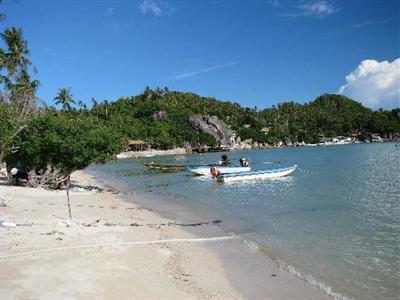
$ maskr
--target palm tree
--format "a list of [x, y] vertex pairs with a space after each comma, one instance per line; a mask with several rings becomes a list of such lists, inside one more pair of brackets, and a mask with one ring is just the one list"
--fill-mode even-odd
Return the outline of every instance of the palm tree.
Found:
[[[6, 141], [12, 141], [12, 139], [27, 126], [27, 121], [30, 115], [36, 108], [37, 97], [35, 95], [40, 82], [36, 80], [31, 81], [29, 73], [29, 66], [32, 64], [28, 57], [29, 53], [27, 42], [23, 37], [22, 30], [14, 27], [10, 27], [0, 34], [0, 38], [4, 41], [5, 49], [0, 48], [0, 84], [4, 85], [4, 89], [2, 92], [2, 98], [5, 99], [16, 109], [18, 116], [12, 126], [10, 135], [0, 137], [0, 159], [6, 151], [11, 151], [15, 148]], [[0, 13], [0, 17], [4, 14]]]
[[[0, 22], [4, 20], [6, 17], [5, 13], [1, 12], [0, 13]], [[0, 0], [0, 4], [2, 1], [3, 0]]]
[[35, 109], [37, 102], [36, 91], [40, 84], [39, 80], [32, 80], [29, 74], [26, 70], [22, 70], [20, 74], [16, 79], [15, 83], [9, 84], [10, 94], [10, 98], [11, 102], [22, 115], [28, 114]]
[[80, 99], [77, 103], [77, 104], [79, 108], [79, 109], [86, 110], [87, 108], [86, 104], [81, 100]]
[[34, 108], [36, 101], [35, 93], [39, 85], [39, 81], [35, 80], [32, 81], [28, 72], [28, 67], [32, 64], [28, 57], [29, 52], [27, 42], [23, 37], [22, 30], [16, 27], [12, 27], [5, 30], [0, 36], [6, 45], [6, 49], [0, 49], [0, 71], [3, 69], [7, 69], [7, 73], [0, 74], [0, 83], [4, 83], [6, 89], [9, 94], [9, 98], [18, 111], [24, 114], [32, 108]]
[[92, 107], [93, 109], [97, 108], [98, 104], [97, 100], [96, 99], [92, 97], [91, 99]]
[[105, 111], [105, 116], [108, 117], [108, 107], [109, 103], [108, 100], [104, 100], [103, 103], [104, 103]]
[[146, 100], [150, 100], [153, 96], [153, 91], [149, 88], [151, 87], [146, 86], [146, 87], [143, 93], [142, 92], [142, 97]]
[[57, 105], [61, 104], [63, 110], [70, 110], [71, 108], [71, 104], [75, 104], [75, 102], [72, 97], [72, 94], [70, 88], [62, 88], [58, 90], [57, 95], [54, 99], [55, 100], [55, 104]]
[[163, 97], [163, 91], [159, 88], [161, 87], [156, 87], [156, 89], [154, 91], [154, 97], [155, 99], [159, 99]]
[[2, 33], [0, 35], [3, 40], [7, 46], [8, 49], [6, 51], [2, 51], [1, 63], [1, 67], [6, 67], [8, 71], [9, 76], [13, 77], [17, 76], [22, 70], [26, 70], [29, 65], [31, 65], [31, 62], [28, 57], [29, 52], [27, 42], [23, 37], [22, 30], [16, 27], [12, 27], [7, 29]]
[[15, 83], [13, 92], [17, 94], [23, 94], [28, 95], [34, 97], [35, 94], [38, 87], [39, 87], [40, 83], [38, 80], [35, 80], [31, 81], [31, 78], [29, 74], [26, 70], [23, 70], [20, 75], [16, 80], [16, 85]]

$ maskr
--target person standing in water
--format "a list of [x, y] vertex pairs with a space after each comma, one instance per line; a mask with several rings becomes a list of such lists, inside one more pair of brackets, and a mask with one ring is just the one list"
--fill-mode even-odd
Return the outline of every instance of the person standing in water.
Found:
[[248, 167], [249, 165], [249, 163], [246, 158], [240, 158], [239, 161], [241, 167]]
[[225, 166], [230, 165], [230, 161], [227, 155], [226, 156], [225, 154], [221, 156], [221, 160], [218, 163], [218, 165]]

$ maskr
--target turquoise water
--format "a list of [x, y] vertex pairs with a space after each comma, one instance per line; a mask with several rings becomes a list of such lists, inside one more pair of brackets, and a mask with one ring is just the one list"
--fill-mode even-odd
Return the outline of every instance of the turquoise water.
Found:
[[[221, 219], [223, 228], [228, 232], [239, 234], [245, 239], [254, 242], [289, 271], [318, 286], [337, 298], [366, 299], [398, 299], [400, 276], [399, 268], [400, 220], [400, 148], [391, 143], [383, 144], [341, 145], [325, 147], [290, 148], [229, 153], [232, 161], [244, 156], [250, 159], [253, 169], [273, 168], [278, 165], [287, 166], [297, 164], [302, 168], [289, 176], [281, 179], [247, 183], [220, 184], [185, 173], [160, 173], [150, 172], [132, 159], [90, 168], [123, 184], [126, 189], [140, 190], [155, 195], [165, 202], [171, 201], [209, 217]], [[189, 155], [177, 158], [184, 163], [210, 163], [218, 160], [220, 154]], [[175, 156], [151, 159], [167, 163], [176, 163]]]

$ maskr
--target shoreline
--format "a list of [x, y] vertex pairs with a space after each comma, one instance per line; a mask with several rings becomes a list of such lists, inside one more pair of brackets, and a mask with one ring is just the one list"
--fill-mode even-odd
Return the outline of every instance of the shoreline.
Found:
[[[162, 196], [157, 195], [143, 191], [135, 190], [134, 195], [140, 195], [134, 203], [146, 209], [150, 208], [154, 212], [164, 218], [173, 219], [175, 223], [185, 223], [184, 230], [197, 237], [234, 235], [236, 238], [222, 243], [211, 243], [204, 245], [217, 253], [222, 260], [228, 279], [239, 292], [244, 295], [244, 299], [331, 299], [348, 299], [339, 294], [333, 293], [322, 283], [318, 282], [311, 282], [306, 278], [299, 276], [298, 272], [294, 273], [283, 267], [261, 248], [252, 241], [225, 230], [223, 224], [224, 220], [220, 220], [218, 215], [208, 213], [204, 216], [204, 211], [198, 211], [191, 208], [184, 207]], [[84, 171], [89, 174], [102, 184], [109, 183], [108, 179], [102, 176], [96, 170]], [[124, 190], [125, 186], [116, 187], [118, 181], [114, 181], [111, 187]], [[126, 193], [123, 197], [124, 201], [133, 201]], [[276, 280], [277, 276], [281, 276], [280, 280]]]
[[[76, 172], [72, 179], [80, 185], [91, 185], [105, 188], [104, 192], [71, 192], [73, 223], [67, 224], [61, 217], [67, 216], [65, 191], [48, 191], [40, 188], [32, 189], [0, 185], [0, 197], [6, 206], [0, 208], [1, 218], [17, 223], [17, 228], [0, 228], [0, 265], [3, 271], [0, 277], [0, 292], [7, 299], [29, 298], [42, 299], [90, 298], [94, 295], [100, 299], [116, 298], [181, 299], [332, 299], [321, 291], [285, 271], [279, 269], [275, 262], [262, 255], [260, 251], [249, 246], [240, 239], [228, 237], [221, 228], [207, 221], [195, 227], [190, 223], [180, 223], [176, 220], [164, 216], [156, 210], [147, 209], [135, 202], [136, 195], [120, 195], [85, 172]], [[31, 252], [34, 254], [16, 257], [4, 257], [16, 253]], [[210, 239], [197, 240], [205, 237]], [[46, 253], [40, 251], [48, 249]]]
[[[393, 143], [397, 144], [399, 141], [399, 139], [392, 139], [394, 140], [371, 141], [367, 142], [363, 141], [338, 143], [325, 142], [325, 143], [306, 144], [288, 145], [277, 145], [265, 147], [266, 146], [258, 146], [238, 147], [228, 148], [229, 150], [219, 152], [239, 152], [244, 151], [265, 150], [280, 149], [302, 147], [317, 147], [338, 146], [349, 145], [368, 144]], [[161, 156], [185, 155], [190, 154], [196, 154], [195, 152], [191, 152], [184, 148], [171, 148], [173, 149], [162, 150], [152, 149], [148, 150], [130, 151], [126, 151], [121, 153], [116, 156], [119, 161], [119, 159], [134, 158], [138, 159], [141, 158], [147, 158]], [[203, 152], [206, 153], [214, 153], [212, 152]]]

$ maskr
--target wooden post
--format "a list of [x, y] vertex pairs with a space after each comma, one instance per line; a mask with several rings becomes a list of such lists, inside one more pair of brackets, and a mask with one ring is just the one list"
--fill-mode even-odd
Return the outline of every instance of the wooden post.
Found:
[[69, 195], [70, 181], [70, 175], [68, 175], [67, 186], [67, 201], [69, 213], [69, 217], [72, 221], [72, 215], [70, 201]]

